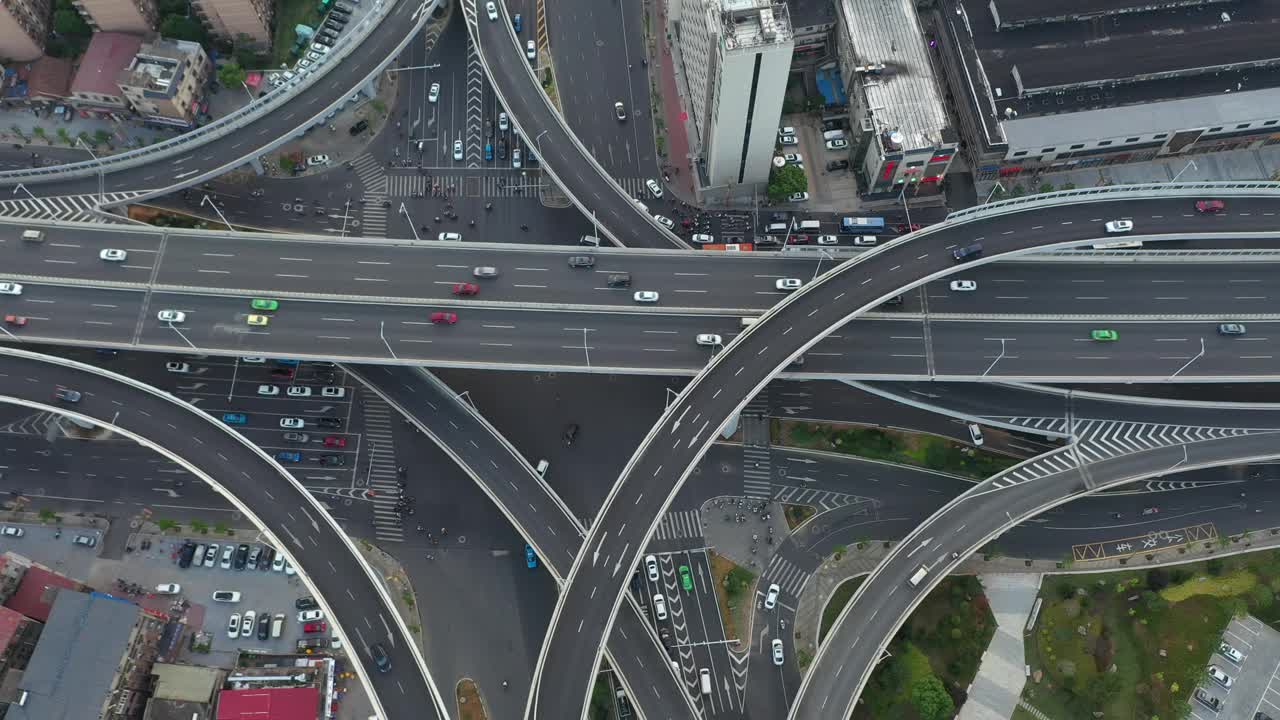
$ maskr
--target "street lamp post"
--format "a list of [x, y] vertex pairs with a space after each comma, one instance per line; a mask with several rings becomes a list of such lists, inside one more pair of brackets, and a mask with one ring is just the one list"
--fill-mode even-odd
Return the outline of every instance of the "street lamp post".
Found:
[[232, 401], [233, 394], [238, 372], [239, 356], [235, 356], [233, 367], [233, 375], [227, 397], [228, 404]]
[[983, 203], [984, 204], [990, 203], [993, 196], [996, 190], [999, 189], [1002, 193], [1006, 190], [998, 180], [992, 188], [991, 191]]
[[981, 376], [985, 377], [1006, 354], [1006, 339], [1002, 338], [1000, 339], [1001, 347], [1000, 353]]
[[194, 345], [185, 334], [180, 331], [173, 323], [172, 321], [168, 321], [168, 326], [173, 330], [194, 350], [198, 350], [197, 346]]
[[85, 143], [81, 137], [77, 136], [76, 141], [82, 148], [89, 152], [94, 161], [98, 163], [99, 191], [99, 204], [104, 204], [104, 187], [105, 181], [104, 174], [104, 170], [98, 158], [91, 148]]
[[824, 250], [819, 250], [819, 258], [815, 268], [811, 282], [816, 279], [817, 274], [818, 275], [823, 257], [835, 261], [835, 258], [830, 255]]
[[256, 99], [253, 94], [246, 82], [241, 81], [241, 85], [245, 90], [248, 96], [251, 103]]
[[1205, 345], [1203, 337], [1200, 340], [1200, 351], [1193, 357], [1171, 375], [1169, 376], [1168, 380], [1172, 380], [1193, 363], [1205, 355]]
[[385, 321], [380, 321], [380, 337], [387, 348], [393, 359], [398, 360], [398, 358], [389, 343], [385, 337]]
[[33, 200], [38, 200], [30, 190], [26, 188], [24, 184], [19, 183], [14, 189], [12, 194], [17, 194], [18, 190], [22, 190], [22, 191], [27, 193], [29, 197]]
[[1176, 182], [1181, 175], [1185, 172], [1188, 167], [1195, 167], [1198, 171], [1198, 165], [1197, 167], [1193, 160], [1188, 160], [1184, 167], [1170, 180], [1170, 184]]
[[228, 228], [233, 233], [237, 232], [225, 217], [218, 207], [215, 201], [210, 198], [209, 195], [205, 194], [202, 199], [201, 206], [207, 204], [214, 209], [215, 212]]
[[899, 198], [902, 204], [906, 218], [907, 228], [907, 232], [910, 233], [912, 226], [910, 214], [906, 199], [905, 198], [905, 190], [909, 183], [905, 181], [901, 190]]

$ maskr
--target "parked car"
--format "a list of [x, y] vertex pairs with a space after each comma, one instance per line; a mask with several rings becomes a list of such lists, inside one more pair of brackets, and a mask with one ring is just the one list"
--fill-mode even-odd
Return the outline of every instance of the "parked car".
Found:
[[346, 438], [335, 436], [326, 436], [323, 440], [324, 447], [337, 448], [345, 448], [347, 443]]
[[92, 535], [77, 534], [73, 539], [73, 545], [89, 548], [96, 547], [98, 540], [96, 536]]

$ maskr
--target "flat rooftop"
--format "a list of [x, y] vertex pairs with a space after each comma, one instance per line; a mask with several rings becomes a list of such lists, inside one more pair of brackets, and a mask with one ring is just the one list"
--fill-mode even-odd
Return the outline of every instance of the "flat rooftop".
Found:
[[[968, 75], [992, 142], [1001, 142], [998, 120], [1070, 113], [1196, 97], [1243, 93], [1280, 86], [1280, 3], [1270, 0], [1172, 0], [1153, 10], [1135, 7], [1133, 0], [943, 0], [948, 33], [956, 38]], [[1017, 12], [1024, 22], [1032, 17], [1104, 15], [1090, 20], [1051, 20], [998, 31], [992, 6], [1007, 24], [1007, 14]]]

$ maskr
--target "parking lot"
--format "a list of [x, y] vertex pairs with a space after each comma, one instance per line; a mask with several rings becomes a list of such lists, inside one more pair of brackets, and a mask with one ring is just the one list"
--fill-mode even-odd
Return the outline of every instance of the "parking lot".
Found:
[[[0, 531], [0, 552], [12, 551], [75, 579], [83, 580], [88, 577], [97, 560], [104, 529], [68, 527], [58, 528], [50, 525], [5, 523], [0, 527], [21, 529], [22, 535], [18, 537]], [[93, 545], [75, 544], [74, 539], [81, 535], [92, 538]]]
[[1211, 656], [1209, 663], [1226, 675], [1226, 680], [1216, 680], [1212, 674], [1193, 693], [1191, 717], [1203, 720], [1261, 720], [1280, 718], [1280, 633], [1249, 615], [1231, 620], [1221, 639], [1226, 646]]

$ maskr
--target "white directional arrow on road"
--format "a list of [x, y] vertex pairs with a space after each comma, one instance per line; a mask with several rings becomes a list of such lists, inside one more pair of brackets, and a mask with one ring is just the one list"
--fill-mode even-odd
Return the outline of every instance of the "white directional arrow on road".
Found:
[[788, 461], [807, 464], [816, 464], [818, 461], [808, 458], [787, 457]]
[[605, 531], [602, 535], [597, 547], [593, 553], [593, 558], [592, 562], [594, 567], [598, 562], [600, 553], [600, 549], [602, 546], [604, 541], [608, 534], [608, 531]]
[[914, 549], [908, 554], [908, 558], [912, 556], [917, 552], [925, 548], [934, 538], [930, 537], [922, 541], [919, 546]]
[[781, 409], [788, 415], [796, 415], [796, 414], [813, 408], [806, 406], [783, 406]]
[[163, 493], [167, 493], [170, 498], [178, 498], [179, 494], [175, 491], [169, 488], [152, 488], [152, 490], [158, 492]]

